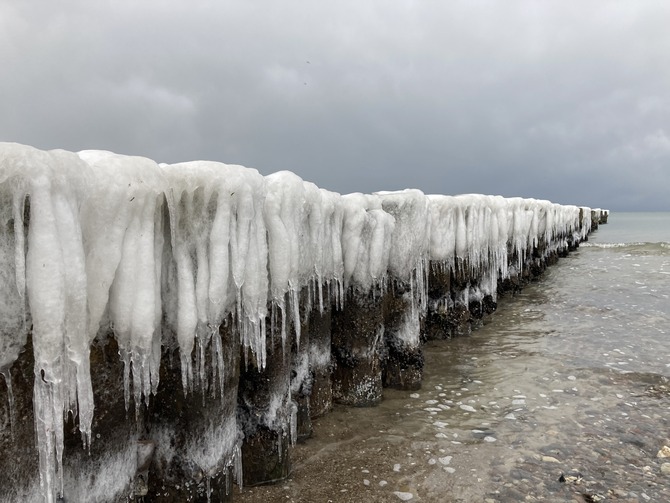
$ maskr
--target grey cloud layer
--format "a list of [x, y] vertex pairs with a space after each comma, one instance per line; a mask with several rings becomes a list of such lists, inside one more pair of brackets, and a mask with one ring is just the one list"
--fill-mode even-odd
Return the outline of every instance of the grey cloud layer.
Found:
[[665, 2], [549, 2], [290, 1], [97, 2], [69, 0], [62, 2], [0, 0], [0, 104], [0, 139], [31, 144], [41, 148], [98, 148], [148, 156], [160, 162], [205, 159], [248, 165], [266, 173], [286, 168], [321, 186], [342, 192], [416, 187], [428, 193], [484, 193], [545, 198], [555, 201], [621, 209], [670, 210], [667, 194], [670, 181], [670, 5]]

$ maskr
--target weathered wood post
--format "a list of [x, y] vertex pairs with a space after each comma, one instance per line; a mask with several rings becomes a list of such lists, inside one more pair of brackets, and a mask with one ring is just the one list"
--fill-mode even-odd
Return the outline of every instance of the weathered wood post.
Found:
[[193, 358], [199, 375], [194, 381], [192, 390], [184, 390], [181, 377], [180, 359], [175, 350], [163, 349], [160, 386], [149, 407], [147, 436], [154, 446], [148, 469], [147, 494], [151, 501], [170, 503], [189, 501], [200, 503], [232, 501], [232, 483], [235, 475], [239, 481], [241, 434], [237, 422], [237, 401], [240, 372], [239, 332], [229, 315], [226, 325], [221, 325], [215, 333], [207, 334], [209, 340], [199, 341]]
[[330, 301], [324, 302], [322, 310], [317, 306], [309, 312], [309, 347], [308, 351], [310, 372], [312, 380], [309, 396], [309, 409], [312, 419], [322, 416], [332, 409], [333, 397], [332, 381], [333, 365], [331, 350], [331, 321], [332, 311]]
[[356, 406], [372, 406], [378, 404], [382, 397], [382, 378], [381, 357], [384, 341], [384, 304], [386, 300], [386, 278], [389, 262], [390, 246], [394, 223], [394, 218], [382, 209], [378, 197], [360, 194], [350, 194], [342, 197], [344, 206], [343, 228], [342, 232], [345, 294], [343, 306], [337, 305], [332, 314], [332, 354], [335, 365], [333, 373], [333, 400], [344, 404]]
[[404, 285], [397, 285], [392, 289], [385, 307], [384, 320], [384, 339], [386, 351], [383, 370], [383, 386], [392, 388], [408, 390], [415, 390], [420, 389], [423, 375], [424, 360], [420, 340], [421, 329], [420, 324], [421, 308], [413, 297], [413, 292]]
[[451, 297], [451, 269], [449, 265], [442, 262], [438, 262], [432, 261], [429, 268], [428, 285], [428, 303], [426, 316], [424, 326], [424, 338], [427, 340], [436, 340], [447, 339], [451, 337], [454, 329], [451, 313], [453, 310], [453, 301]]
[[424, 362], [421, 346], [421, 322], [425, 315], [427, 304], [427, 269], [429, 261], [430, 233], [431, 226], [429, 200], [420, 190], [405, 190], [396, 192], [381, 192], [376, 194], [380, 199], [383, 210], [393, 216], [395, 223], [392, 236], [389, 260], [389, 299], [385, 307], [385, 323], [384, 339], [386, 351], [383, 375], [385, 386], [403, 389], [420, 389]]
[[310, 353], [312, 333], [310, 323], [312, 318], [311, 313], [314, 309], [311, 296], [312, 292], [308, 286], [301, 290], [300, 299], [299, 314], [301, 327], [300, 331], [301, 335], [299, 342], [297, 338], [293, 339], [291, 349], [291, 367], [290, 384], [291, 398], [296, 408], [296, 421], [293, 441], [304, 441], [312, 435], [312, 418], [310, 396], [312, 391], [314, 378], [310, 368]]
[[[257, 355], [249, 354], [242, 360], [238, 397], [238, 421], [244, 436], [242, 447], [243, 481], [244, 486], [254, 486], [276, 482], [285, 479], [290, 473], [290, 451], [292, 447], [292, 425], [295, 424], [297, 408], [291, 399], [290, 387], [292, 330], [291, 323], [279, 320], [279, 324], [270, 323], [266, 340], [267, 353], [265, 367], [259, 361]], [[286, 323], [284, 335], [279, 327], [282, 323]], [[276, 315], [283, 318], [287, 313], [281, 312]]]
[[385, 297], [379, 289], [373, 292], [360, 292], [352, 288], [347, 291], [345, 302], [345, 309], [332, 311], [332, 355], [336, 365], [333, 372], [333, 399], [339, 403], [360, 407], [377, 405], [382, 399], [381, 353], [383, 346], [384, 324], [384, 305]]

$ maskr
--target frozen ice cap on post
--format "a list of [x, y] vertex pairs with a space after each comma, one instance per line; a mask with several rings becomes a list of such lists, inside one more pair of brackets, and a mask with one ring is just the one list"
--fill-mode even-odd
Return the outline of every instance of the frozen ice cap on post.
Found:
[[[50, 501], [62, 491], [63, 416], [67, 410], [79, 416], [79, 425], [85, 445], [90, 442], [93, 405], [89, 366], [89, 343], [86, 330], [87, 302], [85, 261], [79, 217], [80, 206], [90, 179], [88, 167], [73, 153], [57, 150], [47, 152], [16, 144], [0, 144], [0, 193], [12, 204], [14, 260], [12, 271], [15, 277], [10, 279], [10, 294], [6, 301], [21, 306], [17, 311], [23, 317], [23, 295], [25, 289], [33, 327], [34, 379], [33, 400], [42, 492]], [[17, 343], [25, 343], [25, 333], [22, 327], [3, 341], [1, 359], [3, 368], [18, 356]], [[26, 254], [23, 216], [26, 197], [31, 202]], [[9, 260], [11, 252], [5, 247], [3, 255]]]
[[323, 313], [324, 305], [323, 294], [324, 282], [331, 294], [332, 300], [341, 299], [344, 268], [343, 258], [342, 239], [343, 212], [342, 201], [340, 194], [322, 189], [318, 189], [320, 202], [314, 205], [308, 215], [312, 245], [315, 249], [314, 261], [316, 276], [316, 285], [318, 289], [319, 309]]
[[312, 286], [318, 289], [320, 309], [323, 309], [323, 282], [341, 283], [343, 272], [341, 238], [342, 212], [339, 194], [324, 190], [288, 171], [282, 171], [266, 176], [266, 194], [264, 212], [268, 238], [268, 267], [270, 278], [270, 292], [273, 309], [278, 308], [281, 312], [281, 325], [282, 341], [286, 336], [286, 319], [292, 319], [297, 341], [300, 342], [299, 296], [302, 288]]
[[349, 289], [350, 285], [363, 292], [370, 292], [373, 288], [384, 287], [390, 258], [390, 246], [395, 223], [395, 218], [381, 208], [381, 202], [377, 196], [358, 193], [353, 193], [342, 196], [342, 202], [344, 214], [342, 236], [342, 244], [344, 268], [344, 287]]
[[284, 301], [285, 295], [293, 289], [300, 288], [300, 284], [306, 284], [308, 278], [314, 271], [314, 262], [310, 247], [311, 241], [302, 242], [303, 238], [309, 238], [307, 219], [307, 205], [313, 205], [319, 197], [318, 190], [307, 190], [307, 186], [301, 178], [289, 171], [282, 171], [266, 176], [266, 185], [267, 191], [264, 209], [266, 226], [268, 231], [269, 249], [270, 288], [273, 301], [280, 304]]
[[483, 267], [491, 267], [503, 270], [507, 250], [508, 228], [509, 224], [505, 199], [499, 196], [489, 196], [477, 194], [468, 194], [455, 196], [429, 195], [431, 220], [431, 234], [430, 257], [432, 261], [443, 264], [449, 267], [454, 267], [456, 258], [466, 261], [471, 269], [476, 270]]
[[378, 192], [374, 194], [381, 200], [382, 209], [394, 217], [395, 223], [392, 236], [389, 260], [389, 273], [397, 280], [412, 285], [419, 297], [421, 303], [425, 304], [425, 290], [430, 243], [430, 236], [429, 199], [420, 191], [413, 188], [395, 192]]
[[582, 219], [581, 224], [582, 224], [580, 236], [581, 239], [585, 239], [588, 234], [592, 228], [592, 223], [591, 208], [587, 207], [580, 207], [579, 209], [581, 212]]
[[[40, 151], [17, 144], [0, 143], [0, 150], [3, 154], [0, 158], [0, 371], [5, 377], [9, 391], [11, 388], [11, 376], [8, 369], [18, 357], [27, 340], [28, 324], [24, 319], [27, 315], [25, 303], [25, 249], [24, 216], [28, 179], [25, 175], [30, 172], [30, 155]], [[31, 169], [40, 169], [36, 166]]]
[[104, 151], [83, 151], [78, 154], [88, 165], [94, 174], [81, 216], [85, 247], [90, 316], [88, 332], [91, 340], [96, 336], [106, 306], [109, 311], [109, 317], [124, 365], [124, 396], [128, 408], [130, 393], [130, 375], [132, 370], [132, 389], [137, 413], [142, 399], [157, 391], [160, 360], [161, 280], [163, 237], [163, 203], [168, 184], [156, 162], [146, 158], [120, 155]]
[[[308, 278], [315, 273], [314, 263], [307, 217], [307, 205], [313, 205], [319, 197], [318, 191], [309, 189], [300, 177], [289, 171], [282, 171], [266, 176], [266, 196], [264, 209], [265, 221], [268, 237], [268, 268], [270, 275], [270, 290], [273, 307], [273, 322], [275, 305], [281, 312], [281, 330], [282, 342], [286, 341], [286, 321], [289, 316], [292, 320], [298, 343], [300, 338], [299, 303], [299, 295], [301, 287], [307, 284]], [[288, 299], [288, 309], [286, 305]]]
[[456, 244], [455, 221], [456, 206], [454, 196], [436, 195], [428, 195], [430, 224], [430, 243], [429, 254], [430, 260], [436, 263], [444, 264], [446, 267], [453, 268], [456, 255]]
[[192, 354], [197, 341], [200, 384], [205, 380], [204, 351], [213, 336], [217, 358], [214, 362], [222, 385], [223, 373], [219, 326], [230, 313], [234, 314], [242, 337], [242, 343], [264, 361], [265, 349], [263, 337], [266, 312], [268, 283], [266, 268], [267, 260], [267, 245], [262, 211], [265, 195], [265, 183], [263, 177], [255, 170], [240, 166], [206, 161], [189, 162], [162, 166], [170, 187], [169, 194], [172, 209], [170, 217], [173, 238], [170, 244], [171, 258], [166, 293], [166, 304], [173, 307], [167, 311], [167, 321], [176, 333], [182, 366], [182, 380], [185, 391], [192, 387]]

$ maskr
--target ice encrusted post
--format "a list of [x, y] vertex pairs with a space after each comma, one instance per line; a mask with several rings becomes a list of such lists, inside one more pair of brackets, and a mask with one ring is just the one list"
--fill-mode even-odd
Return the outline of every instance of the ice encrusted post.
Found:
[[430, 195], [431, 230], [430, 265], [428, 284], [428, 309], [424, 332], [427, 339], [441, 339], [470, 333], [473, 324], [495, 308], [496, 283], [499, 275], [506, 273], [508, 227], [507, 208], [502, 197], [474, 195], [450, 196]]
[[383, 384], [387, 387], [412, 390], [420, 389], [424, 362], [421, 346], [421, 322], [425, 315], [427, 303], [427, 276], [430, 235], [429, 200], [420, 190], [406, 190], [396, 192], [380, 192], [375, 194], [380, 200], [383, 210], [394, 217], [395, 224], [391, 238], [389, 262], [388, 294], [384, 309], [384, 337], [385, 353], [383, 363]]
[[[290, 474], [290, 450], [292, 446], [292, 426], [297, 410], [291, 399], [290, 386], [291, 362], [290, 341], [282, 340], [278, 327], [273, 322], [266, 339], [267, 351], [265, 365], [261, 365], [257, 357], [246, 355], [242, 364], [239, 388], [237, 417], [244, 437], [242, 448], [243, 480], [244, 486], [253, 486], [270, 483], [285, 479]], [[292, 331], [293, 323], [279, 318], [276, 323]], [[277, 317], [285, 317], [286, 313], [277, 313]]]
[[156, 443], [155, 459], [149, 477], [149, 489], [169, 486], [175, 501], [196, 500], [209, 501], [214, 496], [221, 502], [231, 496], [232, 475], [242, 485], [242, 431], [237, 416], [242, 353], [263, 369], [266, 361], [265, 327], [268, 289], [267, 266], [267, 244], [263, 213], [265, 182], [258, 172], [241, 167], [201, 161], [162, 167], [171, 185], [170, 234], [166, 236], [164, 285], [166, 314], [164, 334], [166, 385], [155, 408], [158, 412], [153, 418], [156, 424], [152, 437]]
[[313, 204], [309, 217], [310, 226], [310, 240], [314, 248], [315, 277], [311, 289], [311, 309], [307, 310], [309, 335], [308, 348], [309, 374], [311, 381], [310, 392], [308, 398], [310, 415], [312, 419], [319, 417], [331, 410], [333, 401], [332, 378], [334, 363], [331, 351], [332, 337], [332, 309], [343, 309], [343, 282], [344, 270], [342, 233], [343, 227], [344, 209], [340, 195], [320, 188], [317, 204]]
[[295, 408], [295, 424], [290, 425], [294, 428], [293, 441], [304, 441], [312, 435], [312, 420], [310, 396], [314, 380], [312, 371], [310, 369], [310, 354], [312, 330], [310, 324], [311, 319], [310, 312], [314, 309], [313, 304], [313, 284], [302, 289], [299, 298], [299, 318], [301, 338], [300, 343], [295, 339], [292, 340], [291, 349], [291, 366], [290, 385], [291, 399]]
[[[309, 328], [309, 367], [311, 379], [311, 387], [308, 397], [310, 415], [312, 419], [318, 418], [331, 410], [333, 401], [332, 382], [333, 365], [331, 351], [331, 322], [332, 312], [330, 295], [327, 295], [322, 309], [315, 308], [310, 311], [308, 324]], [[340, 294], [336, 291], [335, 295]]]
[[373, 291], [362, 291], [351, 288], [346, 292], [346, 310], [334, 311], [332, 317], [332, 350], [335, 366], [333, 373], [333, 401], [347, 405], [362, 407], [378, 405], [382, 398], [382, 382], [381, 353], [383, 349], [384, 315], [384, 293], [378, 288]]
[[312, 190], [297, 175], [285, 171], [268, 176], [265, 180], [265, 196], [263, 205], [264, 224], [267, 231], [269, 284], [269, 317], [266, 323], [267, 331], [264, 337], [265, 356], [245, 353], [238, 395], [238, 417], [244, 436], [242, 455], [244, 470], [244, 485], [252, 486], [284, 480], [290, 472], [290, 449], [296, 439], [297, 406], [291, 399], [292, 346], [299, 348], [301, 343], [300, 299], [302, 287], [313, 273], [314, 264], [312, 250], [304, 240], [309, 235], [307, 198], [319, 198], [318, 189]]
[[332, 316], [332, 350], [335, 366], [333, 373], [333, 399], [344, 404], [356, 406], [370, 406], [378, 404], [382, 397], [382, 379], [381, 356], [384, 345], [384, 306], [388, 279], [387, 275], [394, 221], [391, 215], [382, 210], [379, 197], [355, 193], [343, 196], [344, 214], [342, 238], [345, 296], [343, 309], [334, 309]]
[[161, 385], [149, 409], [147, 431], [142, 445], [151, 452], [144, 473], [138, 468], [133, 491], [137, 499], [151, 494], [151, 501], [174, 503], [185, 501], [205, 502], [210, 501], [232, 501], [232, 484], [236, 477], [241, 482], [241, 435], [236, 418], [238, 385], [240, 373], [240, 345], [239, 332], [230, 316], [217, 330], [217, 334], [213, 334], [205, 348], [205, 368], [212, 370], [214, 360], [221, 356], [225, 371], [219, 380], [218, 373], [209, 371], [201, 381], [189, 391], [183, 387], [180, 368], [181, 362], [176, 345], [168, 343], [163, 349], [161, 367]]

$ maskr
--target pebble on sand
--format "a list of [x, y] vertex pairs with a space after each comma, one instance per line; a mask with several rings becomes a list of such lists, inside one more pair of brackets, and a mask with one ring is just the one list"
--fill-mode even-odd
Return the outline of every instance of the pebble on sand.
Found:
[[446, 456], [438, 459], [441, 464], [444, 465], [448, 465], [451, 461], [452, 460], [452, 456]]
[[403, 501], [408, 501], [414, 498], [412, 493], [395, 491], [393, 494]]

